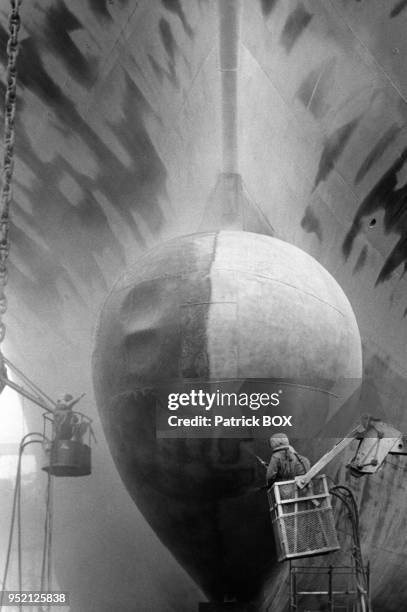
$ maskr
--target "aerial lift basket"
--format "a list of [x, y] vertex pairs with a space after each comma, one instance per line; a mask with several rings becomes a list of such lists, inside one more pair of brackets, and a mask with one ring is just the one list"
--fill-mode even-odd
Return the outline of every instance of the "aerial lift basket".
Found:
[[[54, 420], [48, 415], [44, 415], [44, 433], [45, 435], [48, 422], [51, 429], [51, 435], [46, 436], [50, 441], [49, 445], [46, 451], [48, 458], [47, 464], [41, 468], [52, 476], [63, 477], [77, 477], [91, 475], [91, 437], [92, 433], [91, 420], [80, 412], [72, 412], [71, 418], [72, 422], [72, 431], [67, 435], [59, 437], [56, 431]], [[85, 432], [79, 435], [74, 432]], [[86, 443], [83, 438], [87, 438]]]
[[268, 493], [273, 528], [279, 561], [324, 554], [338, 550], [339, 548], [330, 496], [325, 474], [314, 478], [307, 488], [299, 489], [295, 480], [276, 482]]
[[49, 462], [42, 469], [54, 476], [72, 477], [85, 476], [91, 474], [91, 450], [89, 445], [79, 442], [71, 440], [54, 440], [51, 446], [49, 458]]

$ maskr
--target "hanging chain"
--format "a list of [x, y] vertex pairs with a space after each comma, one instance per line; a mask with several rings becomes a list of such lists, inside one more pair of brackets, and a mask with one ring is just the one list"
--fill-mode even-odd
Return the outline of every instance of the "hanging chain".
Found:
[[4, 340], [6, 329], [2, 317], [7, 309], [7, 299], [5, 293], [5, 288], [8, 279], [7, 264], [10, 246], [9, 237], [9, 212], [12, 195], [12, 181], [14, 166], [14, 151], [15, 129], [17, 73], [16, 65], [19, 46], [18, 37], [20, 26], [20, 19], [19, 10], [22, 0], [10, 0], [11, 6], [9, 21], [9, 38], [7, 46], [7, 56], [6, 87], [4, 121], [4, 152], [2, 176], [2, 185], [0, 199], [0, 343]]

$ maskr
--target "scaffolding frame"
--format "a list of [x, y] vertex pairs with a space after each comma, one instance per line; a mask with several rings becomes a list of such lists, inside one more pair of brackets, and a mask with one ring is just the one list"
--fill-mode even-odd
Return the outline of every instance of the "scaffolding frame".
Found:
[[[301, 566], [295, 565], [289, 560], [290, 582], [290, 612], [313, 612], [311, 608], [307, 608], [299, 605], [299, 597], [312, 597], [326, 598], [327, 602], [327, 612], [359, 612], [361, 609], [359, 603], [359, 591], [357, 585], [357, 580], [354, 566], [339, 565], [317, 566]], [[315, 575], [321, 577], [325, 574], [327, 578], [327, 590], [315, 590], [309, 591], [298, 588], [299, 584], [298, 577], [302, 575]], [[343, 590], [336, 590], [334, 587], [334, 580], [335, 576], [347, 576], [353, 578], [354, 588]], [[367, 594], [369, 599], [370, 589], [370, 568], [368, 563], [365, 569], [367, 580]], [[335, 604], [335, 597], [346, 598], [346, 604]]]

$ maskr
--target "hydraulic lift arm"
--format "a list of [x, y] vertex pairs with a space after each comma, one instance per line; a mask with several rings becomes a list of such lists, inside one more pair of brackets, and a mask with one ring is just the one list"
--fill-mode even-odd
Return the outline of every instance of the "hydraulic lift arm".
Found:
[[27, 391], [25, 388], [9, 379], [2, 374], [0, 374], [0, 383], [2, 387], [7, 386], [11, 388], [44, 410], [49, 413], [53, 413], [55, 410], [48, 405], [47, 404], [44, 399]]
[[356, 439], [360, 439], [359, 447], [355, 456], [351, 462], [347, 467], [352, 471], [353, 475], [358, 476], [375, 473], [381, 466], [389, 453], [396, 454], [407, 454], [407, 448], [402, 434], [396, 429], [378, 419], [368, 416], [362, 418], [361, 422], [357, 425], [339, 442], [316, 462], [305, 475], [296, 477], [297, 485], [300, 489], [304, 488], [323, 468]]

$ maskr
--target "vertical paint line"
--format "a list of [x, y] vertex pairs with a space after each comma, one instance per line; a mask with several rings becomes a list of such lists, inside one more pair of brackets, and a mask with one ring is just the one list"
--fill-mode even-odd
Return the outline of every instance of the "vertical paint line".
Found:
[[238, 47], [239, 40], [241, 0], [218, 0], [219, 28], [219, 57], [221, 77], [222, 124], [223, 173], [238, 173], [237, 114], [237, 93]]

